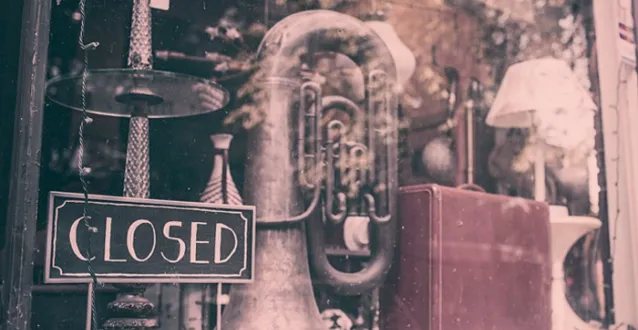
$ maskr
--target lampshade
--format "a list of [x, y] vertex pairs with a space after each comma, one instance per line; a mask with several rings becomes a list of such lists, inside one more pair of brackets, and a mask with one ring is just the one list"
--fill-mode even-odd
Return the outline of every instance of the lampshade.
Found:
[[403, 43], [392, 26], [384, 21], [373, 20], [365, 22], [385, 43], [388, 47], [396, 65], [397, 77], [397, 85], [403, 86], [407, 80], [411, 77], [415, 70], [416, 66], [416, 60], [414, 55], [410, 49]]
[[559, 110], [544, 113], [543, 117], [537, 121], [536, 131], [536, 135], [547, 145], [567, 150], [579, 150], [583, 153], [585, 146], [593, 148], [595, 134], [594, 121], [595, 111], [575, 111]]
[[508, 68], [486, 120], [487, 125], [507, 128], [518, 127], [523, 128], [530, 127], [537, 121], [548, 121], [543, 117], [553, 117], [557, 111], [574, 116], [578, 116], [573, 112], [593, 111], [597, 109], [589, 94], [581, 85], [573, 72], [566, 62], [553, 58], [543, 58], [517, 63]]

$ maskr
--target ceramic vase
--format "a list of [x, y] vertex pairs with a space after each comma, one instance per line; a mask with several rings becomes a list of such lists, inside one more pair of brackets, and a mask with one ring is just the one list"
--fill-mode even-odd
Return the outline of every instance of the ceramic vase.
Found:
[[[243, 202], [235, 183], [232, 177], [228, 160], [228, 153], [233, 136], [229, 134], [215, 134], [210, 136], [214, 149], [213, 169], [205, 189], [200, 196], [200, 202], [206, 203], [217, 204], [242, 205]], [[182, 297], [182, 325], [185, 329], [194, 330], [210, 330], [210, 320], [209, 312], [211, 303], [213, 303], [213, 296], [211, 286], [194, 284], [182, 285], [181, 293]], [[217, 315], [218, 319], [222, 315]]]
[[242, 205], [243, 201], [238, 191], [230, 171], [230, 167], [228, 163], [228, 153], [233, 136], [229, 134], [215, 134], [210, 137], [213, 144], [214, 151], [214, 159], [213, 170], [207, 185], [200, 198], [200, 202], [219, 204]]

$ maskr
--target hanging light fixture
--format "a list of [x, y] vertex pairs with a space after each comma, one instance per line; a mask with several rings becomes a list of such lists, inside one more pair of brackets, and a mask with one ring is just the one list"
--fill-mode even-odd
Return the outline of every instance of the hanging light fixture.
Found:
[[414, 55], [410, 49], [405, 45], [396, 32], [392, 25], [382, 19], [383, 13], [377, 13], [373, 19], [365, 21], [365, 24], [371, 28], [384, 42], [388, 47], [395, 62], [397, 75], [397, 86], [401, 89], [415, 71], [416, 65], [416, 60]]

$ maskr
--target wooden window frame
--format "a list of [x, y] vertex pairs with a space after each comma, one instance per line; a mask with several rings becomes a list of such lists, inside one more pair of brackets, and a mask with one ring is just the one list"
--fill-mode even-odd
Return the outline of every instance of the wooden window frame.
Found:
[[[20, 37], [19, 47], [15, 48], [7, 44], [3, 45], [6, 64], [2, 81], [2, 114], [12, 114], [13, 120], [0, 119], [6, 122], [13, 122], [10, 165], [3, 178], [7, 178], [9, 182], [3, 182], [3, 186], [9, 185], [6, 195], [6, 238], [1, 272], [3, 281], [0, 311], [2, 328], [9, 330], [31, 330], [31, 298], [33, 282], [33, 268], [39, 185], [42, 131], [50, 26], [52, 0], [30, 0], [28, 1], [5, 1], [3, 8], [5, 41]], [[17, 71], [9, 72], [17, 61]], [[11, 124], [5, 124], [3, 128], [9, 128]]]

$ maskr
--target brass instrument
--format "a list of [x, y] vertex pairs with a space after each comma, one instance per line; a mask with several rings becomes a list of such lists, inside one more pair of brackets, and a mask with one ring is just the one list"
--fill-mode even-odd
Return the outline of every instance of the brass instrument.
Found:
[[[261, 123], [249, 131], [244, 191], [245, 202], [256, 206], [258, 221], [254, 283], [231, 286], [230, 300], [222, 316], [223, 328], [237, 330], [272, 329], [323, 329], [322, 322], [314, 297], [308, 264], [307, 236], [311, 264], [319, 282], [330, 284], [341, 294], [358, 294], [372, 289], [383, 281], [391, 263], [395, 242], [398, 144], [397, 97], [394, 87], [396, 70], [390, 51], [381, 38], [360, 20], [347, 15], [325, 10], [312, 10], [291, 15], [276, 24], [266, 35], [259, 48], [261, 97], [258, 109]], [[369, 217], [371, 261], [359, 273], [347, 273], [337, 270], [329, 263], [324, 247], [324, 221], [341, 222], [351, 216]], [[321, 84], [301, 73], [312, 66], [313, 55], [320, 52], [343, 53], [359, 66], [365, 80], [365, 102], [361, 104], [340, 96], [322, 96]], [[321, 124], [326, 109], [337, 107], [353, 117], [349, 129], [341, 120], [330, 120], [324, 128]]]

